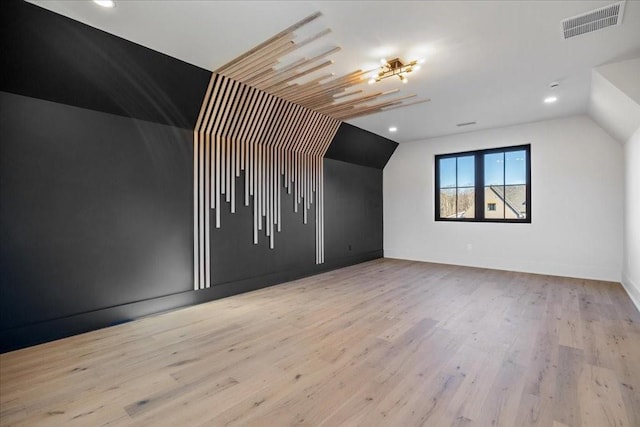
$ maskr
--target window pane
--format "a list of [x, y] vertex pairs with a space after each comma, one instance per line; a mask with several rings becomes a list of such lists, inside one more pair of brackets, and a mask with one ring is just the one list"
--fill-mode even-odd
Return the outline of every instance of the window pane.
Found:
[[450, 188], [456, 186], [456, 157], [440, 159], [439, 162], [440, 188]]
[[504, 153], [493, 153], [491, 154], [484, 154], [484, 172], [485, 186], [492, 185], [504, 185]]
[[526, 206], [526, 185], [513, 185], [505, 187], [506, 195], [505, 217], [511, 219], [523, 219], [527, 217]]
[[456, 189], [440, 189], [440, 218], [455, 218], [456, 208]]
[[504, 202], [503, 191], [504, 187], [502, 186], [493, 185], [485, 187], [484, 198], [485, 198], [484, 203], [485, 201], [484, 214], [486, 219], [504, 219], [504, 214], [505, 207]]
[[457, 213], [457, 218], [475, 218], [475, 188], [458, 188]]
[[467, 156], [463, 157], [457, 157], [457, 187], [470, 187], [474, 186], [475, 180], [475, 171], [474, 156]]
[[[435, 189], [439, 206], [436, 212], [436, 219], [455, 219], [471, 221], [522, 222], [531, 223], [531, 205], [527, 197], [530, 187], [528, 166], [530, 154], [530, 145], [516, 146], [447, 154], [436, 157], [439, 187]], [[483, 201], [482, 205], [477, 205], [477, 199]], [[475, 166], [482, 167], [480, 172]]]
[[523, 149], [522, 151], [513, 151], [505, 153], [505, 185], [522, 184], [526, 184], [526, 153]]

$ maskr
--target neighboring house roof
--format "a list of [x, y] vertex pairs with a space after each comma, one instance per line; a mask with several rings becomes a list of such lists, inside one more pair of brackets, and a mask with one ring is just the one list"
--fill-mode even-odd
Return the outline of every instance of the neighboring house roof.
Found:
[[[515, 186], [492, 186], [489, 187], [506, 205], [510, 210], [519, 217], [523, 217], [526, 212], [526, 192], [524, 191], [524, 186], [519, 185]], [[506, 189], [506, 197], [505, 194], [505, 187]]]

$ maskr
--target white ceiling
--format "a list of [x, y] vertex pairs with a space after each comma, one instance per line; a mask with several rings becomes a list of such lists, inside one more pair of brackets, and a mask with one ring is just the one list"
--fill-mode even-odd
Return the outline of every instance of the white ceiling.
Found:
[[[419, 98], [430, 98], [431, 102], [357, 118], [348, 123], [401, 142], [534, 121], [586, 112], [590, 90], [591, 68], [608, 62], [640, 56], [640, 0], [626, 1], [623, 24], [567, 40], [562, 40], [560, 20], [606, 5], [611, 1], [254, 1], [222, 1], [118, 0], [114, 9], [102, 9], [90, 1], [30, 0], [35, 4], [206, 69], [213, 70], [311, 13], [321, 11], [323, 16], [308, 30], [330, 28], [333, 32], [316, 43], [317, 52], [338, 44], [343, 50], [331, 57], [335, 62], [331, 70], [338, 76], [359, 69], [374, 69], [382, 58], [400, 57], [406, 60], [425, 59], [422, 69], [409, 76], [409, 84], [401, 85], [397, 79], [389, 79], [376, 85], [376, 89], [400, 88], [402, 95], [416, 93]], [[553, 92], [558, 98], [558, 103], [546, 105], [541, 100]], [[477, 125], [458, 128], [456, 123], [476, 121]], [[558, 80], [561, 86], [552, 91], [547, 85]], [[395, 134], [387, 132], [390, 125], [399, 127]], [[369, 92], [375, 89], [365, 83], [360, 87]]]

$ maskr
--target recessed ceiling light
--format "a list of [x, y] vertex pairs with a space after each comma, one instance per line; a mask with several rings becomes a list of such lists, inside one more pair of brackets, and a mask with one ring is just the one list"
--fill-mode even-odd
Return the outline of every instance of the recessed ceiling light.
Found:
[[557, 101], [557, 97], [553, 96], [551, 96], [544, 99], [544, 103], [550, 104], [555, 102]]
[[106, 8], [111, 8], [115, 7], [115, 1], [113, 0], [93, 0], [94, 2], [95, 3], [100, 6]]
[[389, 127], [389, 132], [395, 132], [397, 131], [397, 127]]

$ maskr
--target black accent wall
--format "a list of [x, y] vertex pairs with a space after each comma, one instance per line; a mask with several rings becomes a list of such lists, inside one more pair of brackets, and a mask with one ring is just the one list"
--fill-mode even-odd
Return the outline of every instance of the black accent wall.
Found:
[[397, 147], [397, 143], [388, 139], [343, 122], [340, 126], [332, 142], [324, 157], [379, 169], [383, 169], [391, 156]]
[[1, 90], [123, 116], [155, 122], [193, 130], [211, 73], [205, 70], [83, 24], [21, 0], [4, 0], [2, 4], [0, 16], [0, 51], [2, 55], [2, 69]]
[[[257, 245], [252, 245], [252, 209], [239, 203], [234, 214], [224, 205], [220, 230], [211, 224], [212, 288], [193, 292], [193, 156], [192, 127], [211, 73], [21, 1], [3, 3], [2, 34], [3, 63], [12, 64], [1, 80], [0, 113], [0, 351], [6, 351], [130, 320], [144, 315], [232, 295], [382, 256], [382, 168], [395, 148], [396, 143], [343, 124], [331, 146], [324, 165], [326, 263], [315, 265], [313, 208], [304, 226], [301, 212], [293, 213], [293, 199], [283, 191], [283, 232], [276, 234], [276, 248], [270, 250], [264, 234]], [[237, 182], [237, 200], [241, 200], [242, 177]]]

